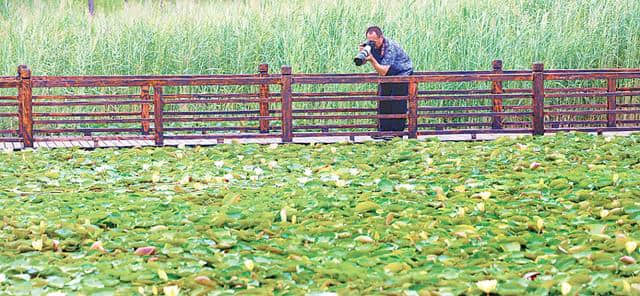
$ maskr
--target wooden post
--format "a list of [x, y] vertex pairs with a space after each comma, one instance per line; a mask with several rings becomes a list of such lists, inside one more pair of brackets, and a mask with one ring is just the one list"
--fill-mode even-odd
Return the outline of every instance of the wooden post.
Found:
[[20, 82], [18, 89], [19, 123], [20, 134], [23, 139], [24, 148], [29, 148], [33, 147], [33, 126], [32, 103], [32, 90], [31, 71], [27, 66], [23, 65], [18, 67], [18, 74]]
[[282, 142], [292, 142], [293, 135], [292, 122], [292, 87], [291, 66], [283, 66], [281, 70], [281, 97], [282, 135]]
[[[608, 78], [607, 81], [607, 92], [616, 92], [617, 88], [617, 82], [615, 78]], [[616, 109], [616, 96], [607, 96], [607, 110], [610, 111], [615, 111]], [[614, 113], [607, 113], [607, 127], [616, 127], [616, 114]]]
[[[19, 137], [23, 137], [24, 129], [22, 118], [23, 118], [22, 111], [23, 107], [22, 106], [22, 101], [20, 97], [20, 88], [22, 84], [20, 83], [17, 88], [18, 92], [17, 101], [18, 106], [17, 110], [18, 116], [18, 133]], [[27, 67], [24, 65], [19, 65], [17, 69], [17, 80], [21, 81], [21, 77], [20, 74], [22, 70], [23, 67]]]
[[[260, 116], [269, 116], [269, 84], [260, 84]], [[260, 120], [260, 133], [269, 133], [269, 120]], [[268, 64], [259, 64], [259, 76], [264, 77], [268, 76]]]
[[[149, 103], [143, 103], [141, 106], [141, 119], [146, 120], [150, 119], [150, 107]], [[146, 85], [141, 87], [141, 100], [144, 101], [149, 101], [151, 100], [149, 92], [149, 86], [146, 86]], [[141, 123], [142, 129], [142, 134], [145, 135], [149, 135], [150, 123], [149, 121], [144, 121]]]
[[409, 82], [408, 95], [408, 137], [414, 139], [418, 138], [417, 137], [418, 112], [418, 101], [417, 96], [418, 90], [417, 83], [413, 79]]
[[[502, 97], [492, 97], [492, 112], [496, 113], [503, 112], [503, 104]], [[501, 94], [504, 92], [503, 89], [502, 81], [495, 80], [492, 81], [492, 85], [491, 94]], [[503, 129], [502, 123], [503, 119], [502, 116], [497, 115], [492, 117], [492, 129]], [[494, 60], [492, 63], [493, 70], [492, 73], [497, 74], [502, 74], [503, 70], [502, 68], [503, 64], [501, 60]]]
[[533, 100], [532, 104], [533, 110], [533, 135], [544, 135], [544, 77], [543, 75], [544, 67], [543, 63], [534, 63], [532, 68], [533, 88]]
[[163, 99], [163, 90], [161, 86], [153, 86], [154, 96], [154, 130], [155, 142], [156, 146], [164, 146], [163, 129], [163, 108], [164, 104]]

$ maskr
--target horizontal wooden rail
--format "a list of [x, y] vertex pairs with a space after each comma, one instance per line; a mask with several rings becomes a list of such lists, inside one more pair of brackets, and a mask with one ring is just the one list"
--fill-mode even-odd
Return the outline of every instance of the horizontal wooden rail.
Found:
[[[414, 137], [431, 135], [528, 133], [536, 135], [552, 132], [576, 130], [593, 132], [640, 130], [640, 103], [635, 98], [640, 96], [640, 69], [546, 69], [538, 62], [529, 70], [504, 70], [502, 62], [496, 59], [488, 71], [418, 71], [409, 76], [380, 76], [373, 73], [356, 74], [350, 73], [318, 74], [293, 73], [287, 65], [277, 74], [269, 74], [269, 65], [261, 64], [255, 74], [211, 75], [32, 76], [27, 66], [19, 66], [17, 76], [0, 76], [0, 89], [6, 89], [0, 97], [0, 122], [5, 123], [0, 133], [0, 141], [20, 140], [27, 147], [33, 147], [33, 141], [86, 140], [152, 140], [158, 146], [165, 145], [165, 139], [180, 140], [252, 138], [280, 138], [282, 142], [292, 142], [294, 138], [317, 137], [400, 136]], [[383, 96], [372, 88], [382, 83], [407, 83], [408, 95]], [[408, 104], [405, 113], [383, 114], [374, 105], [389, 101]], [[385, 120], [400, 120], [405, 122], [405, 131], [381, 131], [376, 123]], [[368, 89], [350, 90], [350, 85], [363, 85]], [[575, 80], [593, 81], [580, 88]], [[66, 88], [63, 94], [55, 94], [53, 88]], [[115, 88], [110, 95], [104, 88]]]

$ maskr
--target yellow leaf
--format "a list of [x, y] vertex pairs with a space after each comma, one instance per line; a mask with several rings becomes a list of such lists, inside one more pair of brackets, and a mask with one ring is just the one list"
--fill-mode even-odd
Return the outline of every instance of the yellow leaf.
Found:
[[483, 203], [479, 203], [476, 205], [476, 209], [481, 212], [484, 212], [485, 210], [485, 204]]
[[491, 192], [485, 191], [483, 192], [477, 193], [472, 195], [471, 197], [473, 198], [477, 198], [478, 197], [484, 200], [488, 200], [490, 198], [491, 194]]
[[248, 269], [246, 270], [252, 271], [253, 271], [253, 270], [255, 266], [253, 261], [251, 260], [245, 260], [244, 262], [244, 266]]
[[454, 186], [454, 191], [458, 192], [463, 193], [466, 191], [465, 185], [460, 185], [455, 187]]
[[179, 287], [177, 286], [167, 286], [163, 288], [163, 291], [166, 296], [178, 296], [179, 294]]
[[538, 218], [536, 222], [536, 224], [538, 232], [542, 232], [542, 230], [544, 226], [544, 220], [542, 218]]
[[390, 263], [388, 264], [384, 267], [384, 271], [390, 273], [396, 273], [405, 270], [408, 266], [406, 268], [404, 263], [394, 262], [394, 263]]
[[623, 292], [626, 294], [631, 294], [631, 286], [626, 279], [622, 281], [623, 285]]
[[36, 240], [32, 241], [32, 247], [36, 250], [41, 251], [43, 246], [43, 242], [42, 239], [38, 239], [40, 240]]
[[189, 183], [191, 179], [192, 178], [188, 175], [185, 175], [180, 181], [179, 183], [182, 185], [185, 185]]
[[467, 238], [467, 234], [466, 233], [461, 231], [457, 231], [457, 232], [452, 233], [456, 236], [463, 238]]
[[433, 186], [432, 189], [436, 194], [436, 198], [439, 200], [445, 200], [446, 198], [446, 196], [442, 188], [438, 186]]
[[160, 176], [158, 172], [154, 172], [152, 175], [152, 182], [155, 183], [159, 182], [160, 178]]
[[605, 209], [602, 209], [600, 212], [600, 218], [602, 219], [606, 218], [609, 214], [609, 211]]
[[561, 285], [561, 291], [562, 295], [568, 295], [571, 291], [572, 287], [569, 283], [565, 282], [562, 282]]
[[158, 275], [160, 279], [162, 279], [164, 281], [168, 281], [168, 276], [166, 272], [162, 269], [159, 269], [157, 272]]
[[158, 295], [158, 290], [156, 286], [152, 286], [152, 294], [154, 295]]
[[458, 217], [463, 218], [465, 217], [465, 209], [464, 207], [460, 207], [458, 210], [457, 215]]
[[373, 243], [374, 241], [371, 237], [367, 236], [359, 236], [354, 239], [357, 241], [363, 243]]
[[145, 295], [145, 292], [144, 287], [140, 286], [139, 288], [138, 286], [138, 293], [141, 295]]
[[476, 283], [477, 287], [482, 291], [488, 294], [495, 290], [497, 286], [497, 280], [484, 280]]
[[280, 217], [282, 222], [287, 222], [287, 212], [286, 208], [282, 208], [280, 212]]
[[633, 241], [629, 241], [625, 243], [625, 248], [627, 252], [627, 253], [631, 254], [637, 247], [637, 242]]

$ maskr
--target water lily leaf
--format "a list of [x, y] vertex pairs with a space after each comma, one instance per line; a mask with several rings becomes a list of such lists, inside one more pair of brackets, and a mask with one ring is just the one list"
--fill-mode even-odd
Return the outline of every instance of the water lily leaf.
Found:
[[380, 208], [381, 207], [377, 204], [373, 202], [369, 201], [364, 201], [366, 202], [361, 202], [356, 205], [355, 210], [358, 213], [362, 213], [372, 211], [374, 211]]
[[64, 287], [66, 281], [64, 278], [57, 276], [51, 276], [47, 278], [47, 285], [54, 288], [61, 289]]
[[387, 179], [384, 178], [380, 180], [377, 185], [379, 190], [384, 193], [393, 192], [395, 184], [391, 181]]
[[509, 242], [511, 243], [506, 243], [501, 245], [502, 249], [506, 252], [519, 252], [521, 248], [520, 243], [516, 242]]

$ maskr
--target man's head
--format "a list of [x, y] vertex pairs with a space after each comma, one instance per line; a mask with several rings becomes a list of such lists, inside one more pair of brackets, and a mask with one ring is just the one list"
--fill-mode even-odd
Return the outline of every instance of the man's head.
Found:
[[380, 48], [382, 46], [383, 42], [383, 34], [381, 29], [377, 26], [372, 26], [366, 29], [366, 36], [367, 40], [372, 41], [375, 43], [376, 48]]

